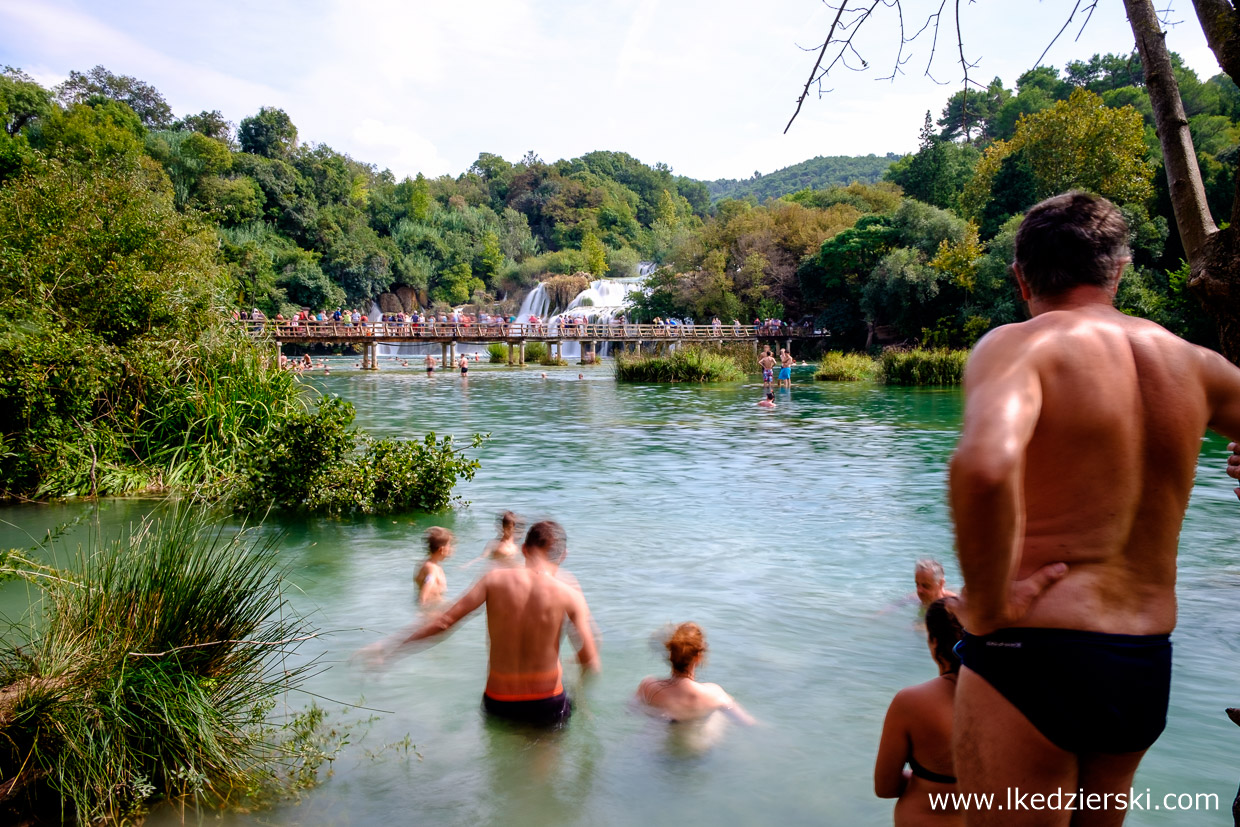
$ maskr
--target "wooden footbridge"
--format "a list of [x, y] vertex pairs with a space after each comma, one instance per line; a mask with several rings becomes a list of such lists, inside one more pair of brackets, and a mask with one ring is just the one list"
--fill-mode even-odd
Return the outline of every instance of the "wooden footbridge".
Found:
[[359, 324], [325, 321], [243, 320], [238, 322], [254, 337], [271, 339], [279, 347], [284, 343], [309, 344], [345, 344], [362, 346], [362, 368], [377, 370], [379, 365], [377, 352], [379, 344], [440, 344], [443, 364], [455, 362], [455, 348], [458, 343], [483, 344], [501, 343], [507, 345], [509, 365], [525, 364], [525, 345], [530, 342], [545, 342], [554, 358], [562, 358], [562, 346], [565, 341], [581, 342], [582, 362], [597, 360], [598, 345], [607, 342], [639, 350], [646, 343], [692, 342], [721, 345], [725, 342], [751, 342], [756, 352], [761, 342], [780, 343], [790, 350], [794, 341], [828, 339], [829, 333], [802, 326], [772, 325], [736, 325], [646, 324], [561, 322], [553, 325], [528, 323], [491, 322], [480, 324], [432, 322], [370, 322]]

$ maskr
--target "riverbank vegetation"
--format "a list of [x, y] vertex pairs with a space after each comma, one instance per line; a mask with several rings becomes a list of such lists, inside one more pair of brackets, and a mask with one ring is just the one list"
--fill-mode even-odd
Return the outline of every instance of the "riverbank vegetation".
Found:
[[878, 361], [878, 375], [884, 383], [891, 385], [925, 386], [961, 385], [969, 351], [945, 349], [908, 349], [888, 348], [883, 351]]
[[815, 371], [814, 379], [824, 381], [862, 381], [875, 378], [878, 366], [876, 360], [864, 353], [835, 351], [830, 351], [823, 356]]
[[686, 346], [665, 353], [649, 355], [633, 355], [619, 354], [616, 359], [615, 375], [618, 382], [734, 382], [743, 381], [746, 375], [732, 358], [713, 349], [704, 347]]
[[136, 823], [151, 803], [162, 800], [207, 806], [254, 804], [313, 782], [321, 762], [330, 759], [334, 749], [317, 726], [322, 714], [311, 710], [283, 727], [270, 716], [279, 698], [297, 687], [309, 668], [295, 657], [299, 642], [314, 634], [286, 603], [275, 544], [253, 531], [236, 532], [202, 518], [202, 511], [184, 509], [134, 525], [121, 536], [94, 542], [67, 559], [63, 549], [41, 549], [28, 557], [65, 561], [59, 569], [37, 566], [10, 552], [0, 564], [0, 576], [25, 579], [42, 591], [44, 609], [23, 636], [31, 642], [0, 650], [0, 812], [13, 824], [44, 816], [49, 823]]

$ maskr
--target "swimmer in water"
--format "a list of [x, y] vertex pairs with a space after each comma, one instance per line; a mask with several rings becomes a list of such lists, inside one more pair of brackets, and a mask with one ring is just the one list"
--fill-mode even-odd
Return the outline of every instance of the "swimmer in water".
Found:
[[419, 589], [419, 604], [426, 605], [438, 602], [442, 599], [446, 590], [446, 576], [442, 567], [442, 562], [453, 553], [454, 536], [450, 530], [438, 526], [427, 529], [425, 536], [427, 547], [427, 558], [414, 578], [415, 582]]
[[759, 407], [770, 408], [772, 409], [776, 407], [774, 400], [774, 396], [773, 392], [768, 391], [764, 399], [761, 400], [757, 403]]
[[925, 612], [932, 603], [944, 597], [956, 597], [955, 593], [945, 589], [945, 574], [942, 565], [936, 560], [929, 558], [924, 558], [916, 562], [915, 569], [915, 577], [916, 595], [921, 605], [921, 611]]
[[664, 642], [671, 667], [671, 676], [667, 678], [646, 677], [637, 688], [637, 700], [662, 713], [669, 721], [690, 721], [704, 718], [717, 711], [724, 711], [741, 723], [748, 725], [756, 722], [740, 705], [717, 684], [697, 682], [694, 671], [701, 665], [707, 648], [703, 632], [696, 623], [681, 623]]
[[541, 374], [541, 378], [544, 379], [548, 378], [547, 377], [547, 373], [546, 372], [542, 372]]
[[502, 565], [517, 565], [522, 547], [515, 541], [515, 535], [522, 527], [522, 522], [520, 517], [512, 511], [505, 511], [498, 517], [499, 536], [491, 540], [486, 544], [482, 555], [466, 564], [466, 568], [482, 560], [489, 560]]
[[930, 807], [930, 797], [939, 794], [949, 796], [957, 791], [951, 744], [956, 686], [961, 664], [953, 649], [963, 635], [963, 629], [953, 610], [955, 598], [945, 597], [932, 602], [926, 612], [926, 625], [930, 653], [939, 670], [939, 676], [929, 681], [901, 690], [892, 701], [886, 715], [874, 770], [874, 790], [879, 798], [897, 798], [893, 820], [896, 827], [910, 827], [914, 825], [963, 825], [963, 814], [953, 808]]

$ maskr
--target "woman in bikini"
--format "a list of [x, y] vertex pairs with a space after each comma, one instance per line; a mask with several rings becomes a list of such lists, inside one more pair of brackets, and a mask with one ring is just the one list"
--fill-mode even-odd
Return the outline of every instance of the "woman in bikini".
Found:
[[689, 621], [678, 626], [664, 642], [671, 667], [671, 676], [667, 678], [646, 677], [637, 689], [637, 699], [660, 712], [671, 721], [685, 721], [702, 719], [717, 711], [725, 711], [741, 723], [752, 724], [755, 720], [717, 684], [697, 682], [695, 672], [706, 654], [706, 643], [701, 628]]
[[901, 690], [891, 702], [884, 724], [874, 770], [875, 793], [879, 798], [897, 798], [894, 814], [895, 827], [917, 827], [921, 825], [963, 825], [963, 814], [955, 810], [931, 809], [929, 794], [955, 793], [956, 789], [951, 749], [953, 708], [960, 662], [953, 648], [964, 632], [952, 609], [957, 598], [943, 597], [931, 603], [925, 615], [930, 653], [939, 669], [939, 676], [929, 681]]

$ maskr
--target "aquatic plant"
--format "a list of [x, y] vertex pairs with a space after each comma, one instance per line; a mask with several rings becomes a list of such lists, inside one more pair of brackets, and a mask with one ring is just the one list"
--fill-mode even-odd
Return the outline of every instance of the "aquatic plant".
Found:
[[508, 359], [507, 344], [496, 342], [487, 345], [487, 351], [489, 358], [489, 362], [493, 364], [506, 363]]
[[893, 348], [882, 351], [879, 361], [879, 375], [885, 383], [895, 385], [957, 385], [962, 382], [964, 370], [968, 357], [968, 351], [943, 349], [927, 350], [921, 349], [903, 350]]
[[622, 354], [617, 357], [615, 374], [617, 381], [628, 382], [730, 382], [743, 381], [745, 374], [733, 359], [712, 349], [695, 347], [682, 347], [668, 353], [649, 356], [627, 356]]
[[268, 717], [279, 696], [297, 687], [307, 673], [307, 663], [288, 659], [312, 633], [286, 602], [274, 536], [250, 529], [239, 532], [208, 520], [200, 509], [179, 508], [159, 518], [148, 518], [111, 540], [95, 537], [61, 570], [17, 567], [9, 570], [42, 588], [44, 609], [28, 631], [30, 644], [0, 650], [0, 802], [0, 814], [17, 821], [38, 813], [81, 824], [134, 822], [154, 799], [176, 799], [209, 806], [251, 802], [314, 779], [319, 764], [335, 754], [315, 733], [321, 716], [302, 716], [282, 727]]
[[568, 361], [551, 353], [548, 353], [537, 361], [542, 366], [568, 366]]
[[527, 342], [525, 345], [525, 358], [526, 362], [539, 362], [548, 356], [548, 349], [545, 343], [541, 342]]
[[877, 361], [863, 353], [845, 353], [841, 351], [831, 351], [824, 354], [813, 377], [817, 380], [834, 381], [860, 381], [873, 379], [879, 368]]
[[756, 374], [761, 370], [758, 361], [759, 356], [750, 343], [744, 342], [727, 342], [716, 348], [718, 352], [732, 359], [745, 374]]
[[[414, 510], [437, 511], [449, 506], [457, 479], [472, 479], [480, 463], [466, 457], [449, 436], [440, 439], [432, 432], [420, 440], [373, 439], [351, 427], [356, 413], [351, 404], [335, 396], [321, 398], [315, 411], [291, 414], [265, 435], [255, 446], [243, 479], [231, 501], [236, 510], [260, 512], [270, 507], [336, 515], [351, 513], [381, 514]], [[475, 434], [469, 447], [477, 448], [486, 437]]]

